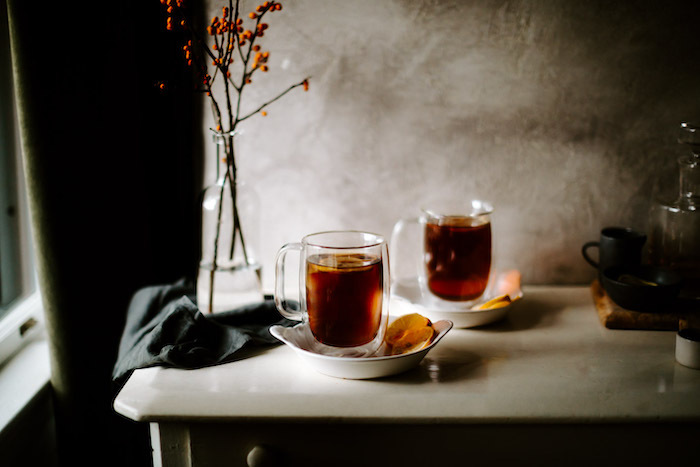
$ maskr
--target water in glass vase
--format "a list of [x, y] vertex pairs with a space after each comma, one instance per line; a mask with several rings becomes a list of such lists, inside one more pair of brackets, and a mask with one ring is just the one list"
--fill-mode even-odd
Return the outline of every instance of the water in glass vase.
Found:
[[212, 313], [231, 310], [242, 305], [263, 301], [261, 281], [261, 267], [257, 257], [257, 243], [259, 235], [259, 199], [251, 187], [238, 181], [231, 184], [228, 178], [222, 177], [216, 183], [205, 190], [202, 201], [202, 220], [201, 255], [197, 280], [197, 305], [202, 313]]
[[[205, 313], [210, 310], [210, 292], [213, 291], [214, 303], [211, 309], [213, 313], [231, 310], [243, 305], [262, 301], [263, 295], [260, 288], [261, 278], [261, 267], [258, 263], [228, 267], [218, 267], [212, 276], [212, 263], [207, 264], [200, 264], [197, 280], [197, 303], [200, 310]], [[212, 278], [214, 285], [212, 289]]]

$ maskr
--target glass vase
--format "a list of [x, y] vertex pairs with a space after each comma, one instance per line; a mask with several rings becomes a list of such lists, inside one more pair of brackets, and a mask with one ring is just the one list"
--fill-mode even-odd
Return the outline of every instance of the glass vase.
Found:
[[261, 270], [258, 254], [259, 224], [259, 198], [253, 187], [240, 180], [236, 175], [234, 160], [234, 134], [213, 133], [218, 164], [216, 182], [205, 189], [202, 196], [201, 213], [201, 253], [197, 278], [196, 293], [198, 308], [204, 313], [213, 313], [231, 310], [237, 307], [263, 301]]

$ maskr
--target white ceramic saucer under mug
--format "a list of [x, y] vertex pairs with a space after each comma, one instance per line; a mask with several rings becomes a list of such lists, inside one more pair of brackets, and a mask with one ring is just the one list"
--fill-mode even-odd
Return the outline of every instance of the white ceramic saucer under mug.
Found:
[[[465, 304], [438, 299], [425, 293], [417, 277], [403, 279], [392, 284], [390, 310], [391, 316], [398, 316], [410, 313], [418, 313], [428, 318], [432, 321], [451, 320], [456, 328], [468, 328], [480, 326], [496, 322], [504, 318], [523, 297], [523, 293], [520, 287], [520, 272], [511, 270], [502, 272], [496, 272], [490, 286], [481, 298], [476, 301]], [[512, 302], [508, 305], [498, 308], [483, 310], [477, 310], [473, 308], [503, 294], [508, 294]]]
[[429, 346], [420, 350], [400, 355], [386, 355], [386, 349], [384, 345], [379, 349], [375, 355], [367, 357], [344, 357], [330, 356], [314, 352], [307, 322], [290, 328], [276, 325], [271, 327], [270, 331], [273, 336], [292, 348], [303, 361], [317, 371], [328, 376], [347, 379], [367, 379], [376, 378], [398, 374], [417, 366], [427, 354], [447, 333], [453, 326], [452, 321], [443, 320], [432, 323], [437, 334]]

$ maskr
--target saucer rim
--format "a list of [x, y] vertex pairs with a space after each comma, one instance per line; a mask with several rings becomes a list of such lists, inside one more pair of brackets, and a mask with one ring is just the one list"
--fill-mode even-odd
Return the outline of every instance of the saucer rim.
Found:
[[339, 362], [368, 363], [379, 362], [410, 357], [422, 353], [426, 353], [434, 347], [450, 330], [454, 328], [454, 324], [452, 320], [443, 319], [434, 322], [433, 325], [446, 326], [439, 331], [435, 338], [427, 347], [403, 354], [359, 357], [347, 357], [326, 355], [306, 349], [300, 347], [294, 343], [284, 338], [281, 331], [285, 329], [295, 329], [293, 328], [308, 326], [308, 323], [301, 323], [291, 328], [275, 325], [270, 328], [270, 333], [277, 339], [297, 352], [310, 357]]

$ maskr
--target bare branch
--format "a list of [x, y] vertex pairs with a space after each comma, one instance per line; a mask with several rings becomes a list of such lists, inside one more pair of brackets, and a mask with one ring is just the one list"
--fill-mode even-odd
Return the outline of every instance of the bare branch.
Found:
[[292, 90], [298, 87], [303, 86], [306, 81], [307, 83], [310, 78], [309, 76], [302, 81], [291, 86], [277, 96], [263, 104], [255, 110], [245, 116], [241, 118], [237, 119], [236, 123], [239, 123], [247, 119], [260, 112], [265, 108], [274, 102], [278, 100]]

